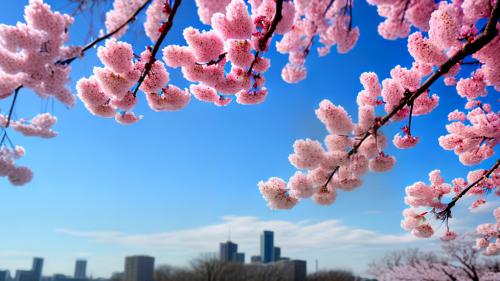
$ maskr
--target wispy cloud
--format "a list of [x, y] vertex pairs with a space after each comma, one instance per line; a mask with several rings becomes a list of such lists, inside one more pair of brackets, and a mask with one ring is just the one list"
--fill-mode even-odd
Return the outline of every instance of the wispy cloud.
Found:
[[188, 229], [165, 232], [136, 234], [117, 231], [105, 230], [82, 231], [64, 228], [55, 230], [59, 233], [91, 240], [100, 243], [109, 243], [133, 246], [161, 248], [172, 250], [181, 250], [194, 249], [198, 251], [209, 251], [214, 249], [218, 243], [226, 239], [230, 229], [232, 240], [236, 241], [242, 245], [250, 245], [257, 249], [259, 233], [265, 229], [272, 229], [275, 233], [277, 243], [291, 251], [300, 251], [306, 249], [344, 248], [356, 247], [377, 246], [415, 242], [415, 238], [408, 234], [384, 234], [372, 230], [350, 227], [337, 220], [327, 220], [319, 222], [292, 222], [280, 220], [261, 220], [255, 217], [245, 217], [225, 216], [220, 223]]

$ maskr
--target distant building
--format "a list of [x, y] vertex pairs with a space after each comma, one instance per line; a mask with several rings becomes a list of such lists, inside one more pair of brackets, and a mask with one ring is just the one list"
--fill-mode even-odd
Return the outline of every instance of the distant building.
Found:
[[237, 244], [230, 241], [225, 242], [227, 243], [220, 243], [220, 250], [219, 257], [220, 261], [225, 262], [230, 262], [234, 261], [233, 259], [235, 256], [237, 252], [238, 246]]
[[234, 253], [232, 260], [232, 262], [244, 264], [245, 262], [245, 254], [243, 253]]
[[250, 262], [253, 263], [261, 263], [261, 256], [260, 256], [254, 255], [256, 256], [251, 256], [251, 258]]
[[300, 260], [283, 260], [275, 263], [275, 265], [284, 269], [283, 271], [286, 275], [284, 280], [289, 281], [306, 281], [307, 271], [307, 266], [306, 261]]
[[35, 257], [34, 259], [33, 257], [32, 270], [32, 281], [41, 281], [43, 266], [43, 258]]
[[77, 260], [75, 266], [74, 278], [82, 278], [82, 279], [86, 278], [86, 273], [87, 261], [85, 260]]
[[274, 247], [273, 252], [273, 261], [279, 261], [281, 257], [281, 248], [279, 247]]
[[263, 231], [263, 232], [260, 237], [260, 250], [261, 262], [264, 263], [269, 263], [273, 261], [274, 261], [274, 233], [271, 231]]
[[10, 276], [10, 272], [7, 270], [0, 270], [0, 281], [9, 281], [11, 277]]
[[126, 257], [125, 264], [124, 281], [154, 281], [154, 258], [149, 256], [130, 256]]
[[71, 276], [69, 276], [62, 274], [55, 274], [48, 280], [51, 281], [89, 281], [89, 279], [85, 278], [75, 278]]
[[33, 272], [30, 270], [16, 270], [15, 275], [14, 281], [32, 281], [34, 280], [33, 276]]

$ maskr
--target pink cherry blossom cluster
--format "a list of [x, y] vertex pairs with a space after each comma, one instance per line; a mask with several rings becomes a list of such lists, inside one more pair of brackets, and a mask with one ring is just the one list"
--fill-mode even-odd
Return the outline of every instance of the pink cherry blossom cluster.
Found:
[[429, 31], [429, 21], [432, 12], [437, 8], [434, 0], [421, 0], [417, 1], [407, 0], [366, 0], [369, 4], [377, 6], [377, 10], [380, 16], [386, 18], [385, 21], [379, 24], [378, 29], [379, 34], [386, 39], [394, 40], [394, 39], [407, 37], [409, 35], [411, 27], [413, 26], [423, 31]]
[[[461, 194], [468, 185], [474, 183], [479, 180], [480, 181], [465, 193], [466, 196], [484, 196], [492, 192], [500, 197], [500, 170], [494, 170], [489, 177], [484, 177], [487, 171], [481, 169], [469, 172], [466, 179], [460, 178], [456, 178], [449, 184], [444, 181], [439, 170], [434, 170], [429, 173], [429, 178], [430, 184], [428, 185], [420, 181], [406, 187], [406, 192], [405, 203], [411, 207], [404, 210], [403, 215], [404, 219], [401, 222], [401, 227], [416, 236], [426, 238], [434, 235], [434, 230], [429, 219], [425, 217], [427, 214], [432, 215], [439, 213], [447, 208], [449, 203], [442, 202], [447, 197], [457, 198]], [[442, 235], [441, 239], [445, 241], [453, 240], [456, 236], [455, 232], [448, 230]], [[486, 203], [486, 198], [480, 198], [473, 202], [470, 208], [472, 210]]]
[[[151, 53], [148, 49], [143, 52], [139, 60], [134, 61], [132, 45], [112, 39], [106, 41], [105, 47], [99, 47], [98, 55], [105, 67], [95, 67], [92, 77], [80, 79], [77, 84], [78, 97], [83, 101], [87, 109], [96, 116], [110, 118], [114, 117], [119, 124], [132, 124], [140, 120], [143, 116], [137, 116], [131, 111], [137, 103], [137, 98], [130, 89], [138, 82], [146, 64], [150, 61]], [[146, 93], [147, 104], [155, 111], [169, 111], [181, 109], [190, 101], [190, 93], [182, 90], [173, 85], [168, 85], [169, 75], [163, 63], [159, 61], [155, 61], [139, 88]]]
[[75, 98], [65, 86], [68, 81], [70, 67], [66, 64], [56, 63], [78, 55], [82, 49], [78, 47], [65, 46], [64, 44], [68, 39], [69, 35], [67, 30], [74, 20], [71, 16], [57, 12], [52, 12], [51, 8], [41, 0], [30, 0], [26, 7], [24, 16], [26, 23], [19, 23], [14, 26], [0, 24], [0, 81], [0, 100], [8, 97], [20, 86], [31, 88], [42, 98], [54, 97], [66, 105], [71, 107], [75, 102]]
[[57, 118], [49, 113], [45, 113], [43, 114], [39, 114], [34, 117], [29, 121], [22, 119], [15, 121], [11, 123], [11, 127], [25, 136], [35, 136], [43, 138], [53, 138], [59, 134], [52, 129], [56, 122], [57, 122]]
[[[185, 78], [189, 81], [197, 83], [190, 86], [190, 91], [198, 100], [213, 103], [219, 106], [225, 106], [232, 101], [232, 95], [236, 95], [236, 102], [243, 104], [257, 104], [264, 101], [268, 92], [264, 84], [265, 80], [263, 74], [270, 66], [270, 60], [261, 56], [262, 52], [266, 51], [270, 40], [266, 36], [276, 12], [276, 4], [275, 0], [250, 1], [252, 14], [243, 0], [233, 0], [222, 10], [219, 1], [197, 1], [202, 21], [211, 25], [212, 29], [208, 31], [201, 31], [192, 27], [185, 28], [183, 34], [188, 46], [169, 45], [163, 49], [163, 58], [167, 65], [174, 68], [180, 67]], [[281, 34], [290, 30], [294, 15], [293, 3], [285, 2], [283, 6], [283, 18], [278, 24], [275, 32]], [[225, 73], [227, 63], [231, 64], [229, 73]], [[211, 15], [210, 21], [205, 20]]]
[[[298, 140], [294, 143], [294, 153], [289, 156], [289, 162], [298, 169], [305, 170], [296, 172], [287, 183], [283, 180], [278, 178], [272, 178], [265, 182], [261, 181], [258, 185], [261, 192], [271, 208], [286, 209], [293, 207], [300, 199], [312, 197], [315, 202], [322, 205], [332, 205], [337, 197], [337, 190], [351, 191], [362, 185], [362, 176], [369, 170], [376, 172], [384, 172], [390, 170], [396, 162], [395, 158], [384, 153], [383, 151], [387, 144], [385, 135], [381, 132], [367, 134], [368, 130], [376, 121], [374, 110], [376, 105], [381, 103], [375, 101], [380, 94], [380, 86], [376, 77], [373, 73], [364, 73], [361, 79], [366, 88], [359, 95], [370, 95], [374, 98], [373, 105], [363, 104], [360, 108], [358, 118], [358, 124], [354, 124], [342, 106], [336, 106], [327, 100], [323, 100], [316, 112], [318, 119], [324, 123], [329, 133], [324, 141], [326, 150], [320, 142], [308, 139]], [[376, 92], [368, 94], [366, 92]]]
[[[490, 158], [494, 153], [494, 148], [500, 141], [500, 111], [496, 113], [492, 111], [490, 104], [484, 104], [470, 111], [466, 114], [460, 111], [456, 110], [448, 115], [449, 121], [455, 121], [446, 126], [448, 134], [439, 138], [439, 143], [445, 150], [453, 150], [459, 157], [460, 162], [465, 165], [475, 165], [486, 159]], [[468, 121], [469, 124], [464, 123]]]
[[[318, 204], [327, 205], [332, 204], [336, 197], [336, 190], [341, 189], [347, 191], [352, 190], [362, 184], [361, 176], [369, 170], [376, 172], [384, 172], [390, 170], [396, 161], [394, 157], [387, 155], [383, 151], [387, 144], [386, 136], [378, 130], [374, 131], [373, 127], [381, 122], [381, 118], [375, 115], [375, 108], [382, 105], [387, 113], [393, 111], [411, 91], [415, 91], [420, 85], [422, 78], [430, 74], [432, 67], [415, 62], [410, 70], [397, 65], [391, 72], [391, 78], [385, 79], [380, 83], [377, 74], [370, 72], [364, 73], [359, 77], [364, 89], [358, 93], [357, 99], [358, 107], [358, 123], [354, 124], [344, 109], [340, 106], [336, 106], [327, 100], [322, 101], [316, 115], [325, 125], [327, 130], [330, 134], [325, 138], [326, 152], [318, 141], [306, 140], [295, 141], [294, 147], [295, 153], [289, 157], [290, 162], [297, 168], [311, 170], [306, 174], [299, 172], [290, 179], [288, 186], [289, 192], [281, 193], [282, 197], [277, 196], [271, 197], [263, 193], [265, 199], [269, 201], [269, 206], [281, 206], [276, 200], [289, 200], [289, 197], [303, 198], [312, 197]], [[397, 122], [411, 115], [415, 116], [430, 113], [438, 104], [439, 98], [435, 95], [424, 94], [415, 99], [411, 107], [405, 106], [390, 119]], [[409, 126], [403, 127], [404, 137], [397, 133], [392, 140], [395, 146], [402, 149], [412, 147], [418, 142], [418, 138], [412, 136]], [[259, 187], [266, 183], [260, 182]]]
[[144, 24], [145, 34], [150, 38], [152, 42], [156, 42], [160, 36], [162, 24], [167, 20], [169, 12], [168, 10], [170, 6], [169, 7], [168, 1], [162, 0], [154, 0], [150, 5], [146, 11], [146, 20]]
[[196, 4], [198, 8], [198, 14], [201, 22], [205, 24], [210, 24], [211, 22], [212, 16], [216, 13], [224, 13], [226, 9], [226, 6], [232, 1], [230, 0], [196, 0]]
[[24, 148], [20, 146], [16, 146], [12, 148], [9, 148], [3, 145], [0, 149], [0, 177], [7, 177], [9, 181], [12, 185], [19, 186], [23, 185], [31, 181], [33, 175], [32, 171], [28, 168], [24, 166], [16, 166], [14, 161], [24, 156], [25, 152]]
[[[151, 0], [114, 0], [112, 9], [106, 13], [105, 25], [108, 33], [114, 32], [121, 26], [128, 21], [128, 20], [139, 8], [147, 2], [151, 2]], [[125, 34], [128, 28], [128, 25], [124, 25], [119, 31], [115, 33], [113, 37], [117, 39]]]
[[500, 254], [500, 207], [495, 209], [493, 213], [497, 223], [488, 223], [479, 225], [476, 229], [477, 233], [483, 237], [476, 239], [476, 248], [481, 249], [485, 249], [483, 254], [488, 256]]
[[[295, 2], [295, 17], [289, 24], [293, 24], [290, 31], [284, 34], [283, 39], [276, 44], [278, 52], [285, 54], [289, 54], [289, 61], [282, 71], [282, 78], [289, 83], [296, 83], [306, 78], [307, 72], [305, 65], [305, 60], [311, 49], [314, 41], [317, 35], [322, 46], [317, 48], [320, 56], [324, 56], [328, 54], [332, 46], [336, 45], [338, 53], [346, 53], [352, 49], [357, 41], [359, 36], [359, 28], [352, 28], [352, 10], [353, 0], [301, 0]], [[292, 12], [291, 2], [288, 9]]]

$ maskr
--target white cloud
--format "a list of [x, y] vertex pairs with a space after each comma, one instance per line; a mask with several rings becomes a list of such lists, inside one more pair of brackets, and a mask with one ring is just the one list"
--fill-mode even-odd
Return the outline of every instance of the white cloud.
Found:
[[274, 230], [276, 243], [292, 251], [300, 251], [306, 249], [344, 248], [389, 245], [414, 242], [415, 238], [408, 234], [383, 234], [375, 231], [347, 226], [338, 220], [328, 220], [314, 223], [302, 221], [297, 223], [278, 220], [260, 220], [254, 217], [243, 217], [225, 216], [220, 223], [188, 229], [165, 232], [141, 234], [135, 234], [116, 231], [81, 231], [69, 229], [61, 229], [55, 230], [59, 233], [91, 240], [100, 243], [111, 243], [132, 246], [162, 248], [172, 250], [181, 250], [194, 249], [199, 252], [215, 250], [218, 243], [227, 239], [229, 230], [231, 231], [231, 239], [242, 245], [251, 245], [257, 249], [259, 233], [265, 229]]

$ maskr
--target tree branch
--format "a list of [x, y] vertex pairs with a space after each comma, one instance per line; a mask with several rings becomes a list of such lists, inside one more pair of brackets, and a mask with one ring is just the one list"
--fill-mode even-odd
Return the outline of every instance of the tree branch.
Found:
[[149, 73], [156, 59], [155, 57], [158, 52], [161, 45], [173, 24], [173, 20], [180, 5], [183, 0], [176, 0], [169, 14], [167, 21], [165, 22], [160, 35], [153, 48], [151, 52], [150, 59], [146, 64], [144, 70], [139, 79], [136, 87], [133, 92], [134, 97], [136, 96], [138, 91], [144, 80]]
[[114, 35], [127, 25], [135, 20], [138, 15], [152, 0], [146, 0], [143, 5], [141, 5], [127, 21], [123, 23], [113, 31], [102, 36], [89, 43], [85, 46], [83, 48], [80, 55], [61, 61], [56, 62], [56, 64], [61, 64], [65, 65], [69, 64], [77, 58], [81, 56], [88, 50], [94, 47], [98, 43], [111, 37]]
[[[433, 83], [437, 81], [440, 77], [449, 72], [452, 67], [461, 61], [466, 57], [475, 53], [492, 41], [498, 33], [496, 25], [500, 18], [500, 0], [497, 0], [484, 31], [472, 41], [468, 42], [456, 53], [443, 64], [429, 77], [425, 81], [418, 89], [410, 94], [405, 96], [397, 106], [390, 112], [380, 119], [367, 131], [362, 139], [348, 152], [348, 157], [355, 153], [362, 143], [372, 134], [376, 134], [379, 128], [383, 126], [395, 115], [406, 106], [412, 104], [417, 98], [428, 90]], [[326, 187], [340, 167], [338, 165], [332, 172], [324, 185]]]
[[[275, 12], [275, 16], [274, 16], [270, 26], [262, 38], [260, 38], [258, 43], [259, 47], [262, 51], [266, 50], [268, 40], [271, 38], [275, 31], [278, 25], [282, 18], [282, 16], [283, 0], [276, 0]], [[256, 51], [254, 58], [247, 72], [248, 75], [250, 75], [256, 62], [259, 57], [260, 51]]]
[[225, 53], [220, 54], [216, 60], [212, 60], [208, 62], [204, 63], [201, 63], [197, 62], [194, 64], [199, 65], [204, 65], [209, 66], [217, 64], [223, 60], [227, 54], [227, 52], [223, 52]]
[[476, 186], [482, 181], [488, 178], [494, 171], [500, 167], [500, 159], [498, 159], [495, 163], [489, 170], [485, 172], [483, 176], [465, 188], [460, 194], [455, 197], [454, 197], [452, 201], [448, 203], [446, 208], [436, 214], [436, 218], [442, 220], [447, 220], [450, 216], [451, 218], [451, 210], [455, 205], [457, 201], [461, 198], [471, 189]]

